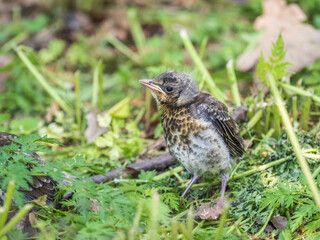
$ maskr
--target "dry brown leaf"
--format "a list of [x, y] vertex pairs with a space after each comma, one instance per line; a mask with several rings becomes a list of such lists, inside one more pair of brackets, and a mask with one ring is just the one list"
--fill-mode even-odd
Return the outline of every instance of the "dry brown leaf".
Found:
[[44, 196], [41, 196], [38, 198], [31, 201], [29, 202], [32, 202], [40, 206], [46, 206], [47, 200], [47, 195], [42, 195]]
[[297, 4], [286, 4], [286, 0], [265, 0], [263, 3], [263, 15], [257, 18], [254, 23], [254, 28], [257, 30], [261, 30], [265, 32], [259, 41], [255, 49], [241, 55], [237, 60], [237, 68], [242, 71], [247, 71], [255, 66], [260, 57], [260, 53], [262, 52], [266, 59], [269, 56], [272, 43], [276, 41], [280, 32], [282, 32], [282, 36], [285, 48], [287, 52], [285, 60], [293, 64], [287, 68], [291, 71], [297, 72], [314, 62], [316, 60], [320, 58], [320, 31], [307, 24], [302, 23], [306, 20], [305, 14]]
[[91, 199], [90, 197], [90, 200], [92, 203], [90, 207], [92, 211], [92, 212], [97, 213], [99, 209], [101, 206], [97, 206], [98, 200], [96, 199]]
[[45, 119], [47, 122], [51, 122], [52, 121], [54, 116], [60, 109], [60, 108], [57, 102], [53, 101], [49, 107], [47, 111], [47, 113], [45, 117]]
[[201, 205], [198, 211], [194, 216], [194, 217], [198, 217], [205, 220], [214, 220], [218, 218], [222, 213], [224, 209], [224, 208], [227, 204], [227, 202], [225, 198], [219, 198], [210, 202], [201, 204]]
[[36, 225], [38, 222], [38, 221], [34, 213], [35, 212], [30, 212], [28, 216], [29, 220], [29, 221], [31, 225], [32, 226]]
[[96, 111], [92, 112], [91, 112], [86, 115], [87, 123], [87, 128], [85, 132], [85, 138], [87, 139], [87, 143], [89, 143], [93, 142], [96, 138], [96, 137], [100, 136], [108, 131], [108, 128], [100, 127], [98, 123], [98, 112]]

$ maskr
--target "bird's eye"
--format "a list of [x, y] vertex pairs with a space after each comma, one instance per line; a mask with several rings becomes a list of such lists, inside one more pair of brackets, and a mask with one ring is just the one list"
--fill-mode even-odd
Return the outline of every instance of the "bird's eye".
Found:
[[166, 88], [167, 92], [170, 92], [174, 89], [172, 87], [168, 87]]

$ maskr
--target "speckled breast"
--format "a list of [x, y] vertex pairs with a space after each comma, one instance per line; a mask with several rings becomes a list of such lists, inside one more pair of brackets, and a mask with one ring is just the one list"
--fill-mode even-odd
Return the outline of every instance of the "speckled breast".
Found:
[[190, 173], [200, 175], [206, 172], [225, 174], [229, 170], [232, 160], [228, 149], [222, 137], [221, 137], [210, 123], [195, 119], [191, 117], [187, 108], [181, 108], [177, 109], [172, 109], [172, 113], [164, 112], [162, 115], [162, 123], [167, 144], [171, 155], [173, 155]]

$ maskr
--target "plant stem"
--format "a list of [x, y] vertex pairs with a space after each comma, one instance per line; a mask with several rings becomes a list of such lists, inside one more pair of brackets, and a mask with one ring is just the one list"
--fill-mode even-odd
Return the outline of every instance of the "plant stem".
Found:
[[290, 229], [291, 222], [291, 218], [289, 210], [286, 210], [285, 214], [288, 222], [286, 227]]
[[320, 104], [320, 97], [316, 95], [315, 95], [311, 92], [301, 89], [295, 86], [293, 86], [289, 84], [287, 84], [283, 82], [279, 82], [278, 84], [283, 88], [287, 90], [291, 91], [297, 94], [302, 96], [311, 97], [312, 99], [313, 100], [319, 104]]
[[129, 230], [129, 234], [128, 239], [130, 240], [134, 240], [138, 229], [141, 216], [143, 208], [143, 203], [140, 199], [136, 212], [136, 213], [133, 224], [132, 228]]
[[184, 167], [180, 166], [179, 166], [175, 168], [160, 174], [154, 177], [153, 180], [158, 181], [166, 178], [167, 177], [171, 176], [175, 172], [177, 173], [183, 171], [184, 169]]
[[[286, 157], [280, 159], [255, 168], [242, 173], [230, 178], [228, 181], [232, 181], [251, 175], [255, 173], [264, 171], [264, 170], [269, 168], [280, 164], [288, 160], [288, 157]], [[205, 183], [195, 184], [191, 187], [202, 187], [208, 185], [217, 185], [221, 183], [221, 179], [219, 179], [215, 181], [210, 183]]]
[[199, 56], [201, 60], [203, 59], [205, 52], [206, 46], [208, 41], [208, 37], [205, 37], [202, 41], [199, 48]]
[[257, 237], [264, 231], [264, 230], [269, 222], [271, 217], [272, 217], [273, 212], [275, 208], [272, 208], [272, 209], [265, 223], [258, 233], [254, 236]]
[[271, 110], [271, 106], [267, 106], [266, 114], [265, 118], [264, 129], [264, 133], [267, 133], [269, 130], [270, 120]]
[[148, 239], [157, 239], [159, 238], [158, 233], [158, 225], [159, 211], [159, 207], [160, 199], [158, 194], [155, 190], [152, 194], [151, 204], [152, 208], [152, 212], [151, 210], [150, 212], [149, 229], [147, 234], [149, 235]]
[[298, 117], [297, 102], [297, 96], [293, 96], [292, 99], [292, 112], [293, 120], [296, 121], [297, 121]]
[[31, 62], [26, 55], [22, 51], [20, 46], [16, 47], [14, 47], [14, 49], [22, 61], [40, 84], [49, 94], [59, 105], [62, 109], [66, 111], [67, 113], [72, 114], [73, 111], [72, 110], [66, 103], [56, 92], [49, 84], [36, 68]]
[[255, 113], [253, 117], [252, 117], [248, 123], [246, 128], [242, 130], [240, 134], [243, 136], [243, 135], [247, 133], [247, 131], [254, 127], [259, 120], [261, 119], [263, 111], [260, 109], [259, 111]]
[[109, 34], [106, 39], [107, 41], [123, 54], [133, 61], [134, 62], [138, 64], [140, 64], [140, 60], [139, 55], [138, 55], [129, 48], [124, 44], [113, 36]]
[[27, 38], [30, 35], [26, 32], [22, 32], [18, 34], [17, 35], [7, 42], [0, 48], [0, 52], [3, 54], [7, 52], [12, 49], [12, 48], [16, 46]]
[[152, 102], [151, 91], [146, 91], [146, 95], [145, 108], [146, 109], [145, 114], [145, 121], [146, 129], [148, 129], [150, 125], [151, 113], [151, 104]]
[[313, 128], [310, 132], [311, 135], [314, 135], [318, 133], [320, 129], [320, 121], [319, 121], [316, 127]]
[[308, 125], [310, 109], [312, 101], [311, 97], [306, 97], [304, 102], [303, 107], [302, 113], [300, 117], [300, 125], [303, 130], [308, 131]]
[[237, 80], [234, 69], [234, 64], [233, 60], [231, 60], [227, 63], [227, 67], [228, 77], [231, 84], [231, 89], [235, 105], [237, 106], [241, 106], [241, 100], [239, 91], [238, 87]]
[[221, 238], [223, 231], [224, 225], [226, 221], [228, 213], [228, 207], [225, 207], [220, 219], [218, 228], [214, 239], [217, 240], [219, 240]]
[[27, 204], [7, 223], [4, 227], [0, 229], [0, 238], [1, 238], [11, 230], [24, 216], [25, 215], [32, 209], [33, 205], [31, 204]]
[[92, 96], [91, 105], [92, 103], [93, 108], [96, 108], [97, 110], [98, 94], [99, 89], [98, 91], [99, 79], [99, 69], [97, 65], [94, 69], [93, 77], [93, 81]]
[[201, 60], [189, 38], [187, 33], [185, 29], [180, 31], [180, 36], [182, 40], [185, 47], [189, 53], [194, 63], [202, 74], [208, 85], [208, 87], [211, 93], [217, 98], [221, 101], [228, 99], [226, 95], [220, 90], [219, 90], [211, 76], [204, 64]]
[[140, 23], [138, 19], [137, 9], [136, 8], [132, 8], [130, 9], [129, 9], [127, 14], [128, 16], [130, 26], [134, 41], [138, 49], [140, 56], [143, 56], [145, 52], [145, 39]]
[[146, 110], [145, 106], [144, 108], [143, 106], [139, 111], [134, 121], [137, 126], [138, 124], [142, 118]]
[[272, 94], [274, 96], [276, 104], [280, 113], [283, 123], [285, 127], [294, 151], [297, 157], [300, 166], [309, 186], [316, 204], [320, 211], [320, 195], [318, 189], [310, 172], [310, 169], [307, 162], [304, 157], [301, 150], [298, 140], [296, 136], [293, 128], [290, 121], [288, 113], [285, 107], [279, 91], [277, 87], [276, 82], [272, 75], [273, 74], [268, 74], [267, 78], [269, 81]]
[[268, 132], [263, 138], [261, 141], [254, 150], [253, 152], [256, 154], [260, 152], [258, 151], [260, 151], [262, 147], [262, 143], [264, 139], [267, 139], [271, 137], [274, 132], [274, 130], [272, 127]]
[[193, 230], [194, 226], [193, 217], [192, 211], [193, 210], [189, 209], [187, 217], [187, 222], [186, 226], [187, 234], [187, 239], [193, 240]]
[[320, 166], [313, 172], [312, 177], [314, 178], [318, 177], [317, 176], [320, 172]]
[[7, 191], [4, 204], [3, 207], [3, 211], [4, 212], [0, 213], [0, 229], [2, 229], [7, 219], [11, 204], [12, 203], [13, 193], [15, 187], [15, 183], [14, 181], [10, 181], [7, 188]]
[[80, 73], [78, 70], [75, 74], [75, 84], [76, 102], [76, 116], [80, 137], [82, 137], [82, 133], [81, 118], [81, 110], [80, 89]]
[[98, 109], [101, 111], [103, 107], [103, 65], [101, 60], [99, 60], [98, 65], [99, 74], [98, 75]]
[[278, 111], [277, 106], [274, 105], [272, 108], [273, 108], [273, 124], [275, 131], [275, 138], [279, 138], [281, 135], [281, 122], [280, 115]]

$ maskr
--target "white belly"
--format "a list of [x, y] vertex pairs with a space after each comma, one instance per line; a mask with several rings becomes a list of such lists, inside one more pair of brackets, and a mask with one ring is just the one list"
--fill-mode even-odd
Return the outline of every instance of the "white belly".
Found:
[[[176, 157], [179, 162], [191, 173], [201, 175], [206, 172], [209, 172], [214, 174], [219, 173], [227, 174], [231, 166], [232, 159], [230, 155], [229, 151], [222, 137], [213, 129], [209, 128], [200, 132], [197, 134], [193, 134], [189, 139], [189, 143], [182, 146], [177, 144], [170, 144], [168, 141], [168, 146], [171, 154]], [[179, 135], [176, 136], [179, 138]]]

